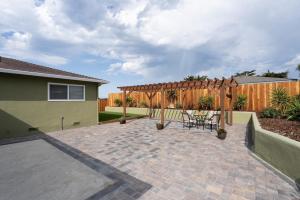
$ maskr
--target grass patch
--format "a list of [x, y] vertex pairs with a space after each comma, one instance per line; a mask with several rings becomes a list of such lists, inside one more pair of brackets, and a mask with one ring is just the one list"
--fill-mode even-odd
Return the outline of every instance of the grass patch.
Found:
[[[116, 120], [120, 119], [123, 115], [122, 113], [114, 112], [110, 112], [104, 111], [106, 112], [100, 112], [99, 115], [99, 122], [103, 122], [107, 121]], [[144, 116], [142, 115], [127, 113], [126, 116], [126, 118], [139, 118]]]

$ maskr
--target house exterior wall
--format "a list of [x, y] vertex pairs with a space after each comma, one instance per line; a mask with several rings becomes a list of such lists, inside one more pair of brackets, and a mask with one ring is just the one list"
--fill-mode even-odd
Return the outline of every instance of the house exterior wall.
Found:
[[[0, 139], [5, 138], [23, 136], [39, 133], [54, 131], [62, 129], [62, 116], [64, 117], [63, 124], [64, 129], [93, 125], [98, 124], [97, 96], [98, 98], [98, 87], [97, 83], [92, 83], [57, 79], [34, 77], [18, 75], [0, 74]], [[48, 82], [55, 83], [78, 84], [85, 85], [85, 101], [48, 101]], [[39, 128], [37, 130], [33, 128]]]

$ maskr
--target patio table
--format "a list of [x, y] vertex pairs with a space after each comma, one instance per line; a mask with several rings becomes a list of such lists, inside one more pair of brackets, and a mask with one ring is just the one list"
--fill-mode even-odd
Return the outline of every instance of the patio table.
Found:
[[194, 115], [196, 122], [196, 126], [198, 129], [201, 124], [203, 127], [203, 131], [204, 129], [204, 125], [206, 114], [194, 114]]

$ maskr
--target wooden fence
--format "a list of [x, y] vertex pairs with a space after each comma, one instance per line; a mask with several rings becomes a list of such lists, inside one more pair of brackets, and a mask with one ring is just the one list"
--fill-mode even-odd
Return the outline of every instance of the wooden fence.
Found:
[[98, 111], [100, 112], [105, 111], [105, 108], [108, 104], [108, 99], [106, 98], [102, 99], [98, 99]]
[[[257, 84], [247, 84], [239, 85], [236, 89], [238, 95], [243, 94], [247, 96], [247, 103], [244, 109], [246, 111], [260, 111], [266, 108], [271, 106], [271, 97], [273, 89], [281, 87], [286, 89], [289, 95], [292, 96], [300, 94], [300, 81], [289, 81], [287, 82], [259, 83]], [[186, 97], [185, 102], [186, 108], [198, 108], [198, 101], [200, 96], [205, 96], [209, 95], [214, 97], [214, 109], [219, 108], [220, 104], [220, 99], [219, 90], [209, 89], [194, 89], [186, 91]], [[143, 101], [149, 106], [149, 99], [145, 93], [132, 92], [130, 95], [134, 100], [138, 107]], [[114, 106], [114, 99], [122, 99], [122, 93], [110, 93], [108, 97], [107, 104], [109, 106]], [[178, 104], [182, 105], [183, 101], [183, 91], [177, 91], [177, 98], [174, 103], [175, 105]], [[153, 99], [153, 105], [160, 105], [161, 96], [160, 92], [158, 92]], [[229, 109], [229, 101], [226, 97], [225, 105], [225, 109]], [[165, 96], [166, 105], [170, 105], [170, 103]]]

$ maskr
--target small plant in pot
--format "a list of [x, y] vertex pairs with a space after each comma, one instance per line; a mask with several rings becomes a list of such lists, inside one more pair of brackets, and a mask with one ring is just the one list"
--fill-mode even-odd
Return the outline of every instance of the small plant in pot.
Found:
[[156, 124], [157, 130], [162, 130], [164, 127], [164, 125], [160, 123], [158, 123]]
[[218, 134], [218, 138], [224, 140], [225, 139], [227, 135], [227, 131], [223, 129], [218, 129], [217, 134]]
[[123, 117], [121, 118], [120, 119], [120, 124], [125, 124], [126, 123], [126, 119], [127, 118]]

